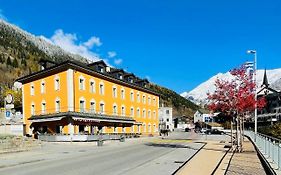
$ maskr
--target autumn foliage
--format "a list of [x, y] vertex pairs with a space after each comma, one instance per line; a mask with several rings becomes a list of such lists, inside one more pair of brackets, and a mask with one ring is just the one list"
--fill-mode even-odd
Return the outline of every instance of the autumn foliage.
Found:
[[[234, 79], [229, 80], [223, 80], [217, 79], [215, 83], [216, 88], [215, 92], [211, 94], [207, 93], [209, 102], [208, 108], [213, 111], [217, 111], [230, 114], [242, 114], [248, 112], [253, 112], [255, 108], [255, 102], [256, 104], [255, 95], [255, 83], [251, 74], [247, 73], [247, 69], [243, 65], [239, 68], [231, 71], [230, 72]], [[259, 98], [257, 101], [257, 108], [260, 108], [264, 107], [266, 103], [265, 98]]]

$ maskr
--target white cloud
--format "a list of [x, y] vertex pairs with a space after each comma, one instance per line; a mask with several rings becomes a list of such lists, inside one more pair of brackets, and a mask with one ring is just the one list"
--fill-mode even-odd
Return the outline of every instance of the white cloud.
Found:
[[113, 51], [109, 51], [108, 53], [108, 57], [111, 58], [115, 57], [117, 54], [117, 53]]
[[123, 60], [119, 58], [120, 59], [114, 59], [114, 64], [119, 65], [121, 64]]
[[[85, 42], [79, 42], [77, 37], [76, 34], [66, 33], [61, 29], [57, 29], [54, 34], [50, 39], [46, 39], [49, 43], [50, 42], [61, 47], [63, 49], [73, 54], [77, 54], [94, 61], [100, 60], [99, 55], [91, 50], [93, 47], [94, 46], [99, 46], [102, 44], [99, 38], [94, 36], [89, 39]], [[43, 36], [42, 38], [44, 38], [45, 39]]]
[[100, 40], [100, 38], [94, 36], [92, 37], [86, 42], [84, 44], [86, 47], [91, 48], [94, 46], [101, 46], [102, 44]]
[[8, 19], [4, 16], [3, 11], [4, 10], [0, 9], [0, 19], [6, 20]]

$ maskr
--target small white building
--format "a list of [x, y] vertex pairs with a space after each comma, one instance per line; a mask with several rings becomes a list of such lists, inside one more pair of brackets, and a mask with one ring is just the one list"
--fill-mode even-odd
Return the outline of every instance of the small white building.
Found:
[[194, 115], [194, 123], [199, 122], [212, 122], [212, 115], [213, 117], [212, 113], [211, 115], [209, 111], [202, 109], [200, 109], [196, 111]]
[[172, 114], [172, 108], [170, 107], [160, 107], [159, 110], [159, 127], [160, 131], [161, 129], [164, 130], [162, 129], [172, 130], [174, 129], [173, 125]]

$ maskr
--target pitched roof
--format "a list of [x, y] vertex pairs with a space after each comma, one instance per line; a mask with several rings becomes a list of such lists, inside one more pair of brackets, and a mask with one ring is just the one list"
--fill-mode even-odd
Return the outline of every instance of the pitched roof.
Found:
[[266, 69], [264, 70], [264, 74], [262, 86], [264, 85], [266, 87], [270, 86], [269, 85], [267, 76]]
[[89, 66], [78, 61], [68, 60], [66, 61], [58, 64], [45, 69], [28, 75], [23, 77], [18, 78], [16, 81], [23, 83], [23, 84], [37, 80], [60, 72], [65, 71], [70, 68], [76, 70], [95, 76], [109, 81], [121, 84], [127, 86], [149, 93], [159, 96], [161, 94], [159, 94], [152, 90], [134, 83], [127, 82], [126, 80], [119, 79], [107, 73], [102, 73], [97, 71], [93, 68]]

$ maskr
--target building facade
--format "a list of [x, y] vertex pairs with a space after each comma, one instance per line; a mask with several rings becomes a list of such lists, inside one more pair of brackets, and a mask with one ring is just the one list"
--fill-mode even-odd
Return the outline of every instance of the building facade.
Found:
[[202, 109], [200, 109], [196, 111], [194, 115], [194, 123], [199, 122], [212, 122], [212, 115], [213, 117], [212, 113], [211, 115], [209, 111]]
[[126, 133], [153, 134], [157, 132], [158, 120], [159, 95], [146, 87], [148, 82], [138, 78], [132, 74], [127, 73], [122, 70], [108, 67], [103, 61], [88, 64], [72, 61], [68, 61], [46, 67], [46, 63], [42, 64], [43, 70], [18, 79], [22, 84], [23, 111], [25, 130], [28, 135], [36, 132], [54, 134], [77, 134], [116, 133]]
[[170, 107], [160, 107], [159, 110], [159, 129], [166, 130], [172, 130], [174, 129], [172, 115], [172, 108]]
[[263, 82], [257, 93], [259, 99], [261, 97], [265, 97], [266, 101], [266, 106], [263, 108], [258, 110], [258, 114], [257, 118], [260, 125], [264, 124], [265, 125], [272, 124], [276, 122], [280, 122], [281, 120], [281, 92], [278, 91], [270, 87], [267, 77], [266, 71], [265, 69], [263, 80]]

